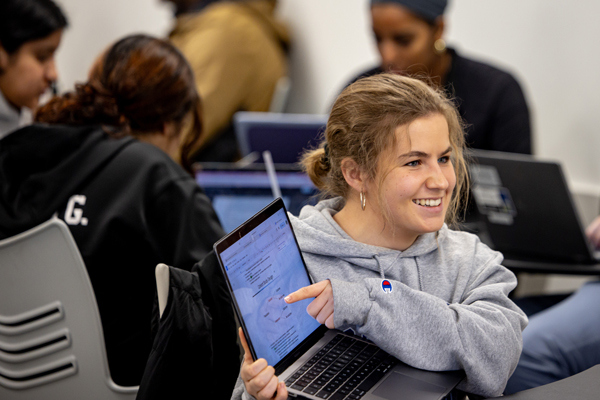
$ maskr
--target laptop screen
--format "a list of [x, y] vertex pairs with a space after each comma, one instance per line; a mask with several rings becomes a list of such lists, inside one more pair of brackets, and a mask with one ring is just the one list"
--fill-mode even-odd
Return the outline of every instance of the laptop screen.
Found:
[[[308, 299], [289, 305], [283, 300], [286, 295], [311, 284], [284, 208], [280, 207], [277, 211], [248, 232], [239, 231], [239, 238], [225, 249], [220, 251], [223, 246], [219, 241], [215, 246], [225, 271], [247, 334], [258, 358], [265, 358], [273, 367], [321, 325], [305, 311], [312, 299]], [[237, 238], [238, 234], [224, 238], [223, 242], [230, 243]]]
[[[201, 170], [196, 173], [196, 180], [210, 199], [224, 229], [228, 233], [243, 223], [267, 205], [274, 200], [268, 175], [265, 170], [254, 170], [222, 169], [220, 170]], [[287, 209], [294, 215], [298, 215], [302, 207], [307, 204], [316, 204], [317, 200], [315, 196], [317, 190], [307, 176], [299, 171], [277, 171], [277, 178], [282, 194], [282, 198]]]
[[252, 112], [239, 112], [234, 115], [234, 125], [236, 136], [242, 157], [255, 152], [260, 156], [265, 149], [270, 151], [274, 163], [295, 163], [299, 161], [304, 149], [317, 148], [322, 138], [322, 133], [325, 129], [327, 121], [327, 115], [297, 114]]

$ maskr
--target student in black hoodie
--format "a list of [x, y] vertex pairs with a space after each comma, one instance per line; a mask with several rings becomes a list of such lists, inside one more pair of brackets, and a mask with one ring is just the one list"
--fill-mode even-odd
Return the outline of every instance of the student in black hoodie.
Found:
[[[87, 83], [76, 85], [75, 91], [53, 99], [37, 112], [36, 120], [43, 123], [23, 128], [0, 140], [0, 239], [12, 236], [40, 224], [55, 215], [67, 223], [83, 256], [95, 293], [102, 321], [111, 375], [116, 384], [128, 386], [139, 385], [151, 347], [150, 325], [155, 288], [154, 267], [161, 262], [187, 270], [211, 251], [213, 243], [225, 234], [209, 201], [191, 175], [187, 155], [192, 144], [200, 136], [199, 98], [195, 88], [193, 74], [184, 57], [168, 42], [142, 35], [123, 38], [104, 53], [92, 69]], [[182, 161], [186, 171], [166, 154], [176, 154], [182, 146]], [[180, 143], [180, 134], [185, 128], [193, 131], [186, 143]]]

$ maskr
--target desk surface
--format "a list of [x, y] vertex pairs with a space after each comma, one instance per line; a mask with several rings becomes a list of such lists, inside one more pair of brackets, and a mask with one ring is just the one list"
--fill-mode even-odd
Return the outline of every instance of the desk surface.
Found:
[[516, 393], [511, 395], [495, 398], [499, 400], [562, 400], [566, 399], [589, 400], [597, 400], [600, 396], [600, 365], [598, 365], [580, 373], [559, 381], [535, 388]]
[[554, 263], [546, 261], [527, 261], [511, 259], [506, 258], [502, 264], [509, 269], [516, 273], [519, 272], [538, 273], [559, 274], [582, 275], [600, 275], [600, 263], [592, 264], [559, 263]]

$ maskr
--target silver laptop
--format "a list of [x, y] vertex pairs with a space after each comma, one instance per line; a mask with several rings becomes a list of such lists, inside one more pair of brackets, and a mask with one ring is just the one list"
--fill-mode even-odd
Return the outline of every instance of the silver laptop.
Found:
[[412, 368], [388, 354], [369, 341], [356, 336], [329, 329], [321, 325], [305, 311], [312, 298], [292, 304], [285, 303], [284, 299], [286, 295], [312, 283], [305, 265], [282, 200], [278, 198], [239, 227], [214, 245], [215, 250], [230, 290], [235, 308], [254, 360], [264, 358], [273, 366], [280, 379], [285, 381], [291, 397], [314, 399], [399, 399], [426, 400], [443, 399], [464, 377], [464, 371], [431, 372]]

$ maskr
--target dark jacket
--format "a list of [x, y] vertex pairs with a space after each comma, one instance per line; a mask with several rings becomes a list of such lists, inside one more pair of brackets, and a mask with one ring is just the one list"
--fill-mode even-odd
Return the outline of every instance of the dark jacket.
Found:
[[224, 234], [212, 206], [192, 177], [176, 164], [160, 149], [132, 138], [112, 139], [100, 127], [79, 127], [32, 125], [15, 132], [0, 141], [0, 239], [11, 236], [40, 224], [56, 214], [67, 223], [85, 262], [95, 293], [102, 322], [111, 375], [116, 383], [128, 386], [139, 384], [151, 346], [150, 322], [155, 285], [154, 267], [161, 262], [188, 270], [211, 251], [212, 245]]
[[[454, 100], [461, 116], [467, 124], [466, 131], [466, 143], [470, 148], [529, 154], [532, 152], [530, 119], [528, 107], [520, 85], [513, 76], [506, 72], [492, 66], [460, 56], [454, 49], [448, 49], [452, 58], [451, 67], [443, 81], [447, 92]], [[359, 75], [353, 82], [361, 78], [378, 74], [383, 72], [379, 66]]]
[[163, 314], [160, 320], [156, 301], [153, 316], [152, 328], [155, 335], [152, 349], [136, 400], [193, 399], [229, 400], [232, 392], [240, 366], [240, 350], [237, 344], [236, 324], [229, 292], [215, 255], [212, 251], [203, 261], [195, 265], [191, 273], [170, 267], [169, 298]]

